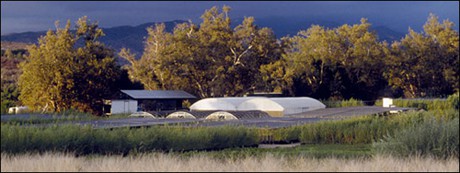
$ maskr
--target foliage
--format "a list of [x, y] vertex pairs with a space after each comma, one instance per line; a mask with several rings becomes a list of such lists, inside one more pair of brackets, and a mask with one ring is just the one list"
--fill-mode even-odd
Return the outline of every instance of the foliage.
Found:
[[241, 96], [259, 87], [263, 87], [260, 67], [280, 58], [281, 54], [281, 49], [272, 30], [267, 28], [258, 28], [254, 23], [254, 17], [248, 17], [238, 26], [232, 29], [228, 14], [230, 10], [229, 6], [224, 6], [221, 13], [216, 6], [208, 10], [200, 17], [204, 20], [199, 26], [189, 23], [178, 24], [172, 33], [167, 33], [163, 24], [148, 28], [148, 37], [145, 44], [145, 50], [140, 60], [136, 60], [134, 55], [124, 48], [119, 54], [131, 63], [127, 68], [132, 79], [142, 82], [146, 89], [181, 89], [192, 93], [202, 98], [221, 96]]
[[206, 156], [221, 160], [229, 159], [234, 161], [244, 159], [249, 157], [253, 157], [260, 158], [270, 154], [277, 157], [292, 158], [302, 157], [313, 158], [326, 158], [330, 157], [345, 158], [368, 158], [372, 156], [373, 152], [371, 144], [360, 144], [356, 145], [340, 144], [314, 144], [310, 145], [302, 145], [291, 148], [248, 148], [250, 147], [242, 148], [229, 148], [217, 151], [208, 151], [204, 152], [200, 151], [178, 152], [173, 153], [178, 155], [182, 158], [189, 158], [195, 156]]
[[397, 116], [379, 117], [381, 116], [368, 116], [337, 121], [328, 121], [311, 124], [307, 124], [302, 127], [301, 133], [299, 138], [302, 143], [312, 144], [325, 143], [332, 144], [336, 143], [345, 144], [366, 144], [378, 141], [385, 136], [392, 135], [396, 132], [409, 127], [425, 122], [425, 120], [433, 118], [439, 120], [450, 120], [459, 117], [459, 112], [451, 109], [444, 111], [414, 112], [401, 114]]
[[410, 29], [408, 35], [399, 42], [396, 42], [391, 45], [391, 50], [386, 60], [386, 64], [388, 71], [385, 72], [385, 76], [391, 86], [395, 88], [399, 88], [403, 89], [406, 97], [411, 98], [431, 96], [437, 96], [447, 94], [452, 94], [454, 90], [458, 91], [459, 71], [459, 36], [453, 27], [453, 23], [446, 19], [442, 24], [438, 22], [438, 18], [431, 13], [428, 20], [423, 27], [425, 33], [418, 33]]
[[17, 118], [13, 116], [2, 119], [2, 124], [19, 125], [39, 125], [37, 124], [47, 125], [59, 123], [75, 123], [78, 121], [82, 122], [87, 121], [107, 120], [118, 119], [126, 118], [129, 114], [113, 114], [109, 116], [94, 116], [91, 114], [78, 111], [78, 110], [69, 109], [59, 113], [50, 114], [32, 113], [27, 114], [31, 117], [23, 118]]
[[271, 129], [262, 128], [258, 130], [258, 132], [259, 138], [261, 143], [287, 143], [298, 142], [299, 140], [299, 135], [301, 134], [301, 130], [302, 130], [300, 126], [292, 126], [294, 127], [290, 127]]
[[16, 85], [14, 84], [4, 84], [6, 85], [2, 85], [1, 96], [1, 114], [3, 114], [7, 113], [9, 107], [15, 106], [18, 101], [19, 91]]
[[448, 101], [454, 109], [459, 110], [460, 108], [460, 92], [458, 92], [454, 94], [449, 96], [447, 99], [447, 103]]
[[326, 29], [318, 25], [314, 25], [305, 31], [301, 31], [295, 36], [288, 39], [291, 44], [290, 48], [283, 57], [287, 63], [288, 69], [292, 69], [292, 82], [287, 82], [293, 84], [292, 95], [308, 95], [317, 98], [321, 98], [348, 99], [352, 97], [360, 99], [372, 99], [377, 96], [375, 92], [379, 90], [386, 83], [381, 76], [383, 68], [383, 61], [385, 54], [385, 47], [378, 42], [377, 35], [369, 30], [370, 26], [366, 19], [361, 19], [361, 23], [353, 26], [345, 25], [332, 29]]
[[161, 151], [180, 151], [214, 149], [220, 149], [232, 147], [252, 146], [258, 143], [258, 138], [255, 131], [247, 128], [237, 127], [201, 127], [197, 128], [177, 127], [157, 127], [133, 129], [127, 128], [111, 129], [94, 129], [89, 126], [71, 126], [73, 125], [59, 126], [55, 125], [50, 127], [23, 127], [15, 125], [2, 124], [1, 129], [1, 151], [8, 153], [41, 152], [49, 151], [70, 152], [77, 154], [123, 154], [152, 151], [156, 150]]
[[18, 69], [18, 64], [24, 60], [22, 50], [24, 49], [17, 50], [13, 50], [7, 49], [3, 55], [2, 53], [1, 60], [1, 113], [4, 114], [6, 113], [8, 108], [14, 106], [19, 105], [18, 96], [19, 98], [19, 90], [17, 84], [18, 79], [21, 72], [19, 68]]
[[[445, 126], [450, 128], [452, 125], [451, 121], [457, 121], [458, 126], [459, 111], [452, 109], [446, 110], [436, 110], [425, 112], [411, 112], [387, 116], [365, 116], [341, 120], [329, 121], [275, 129], [258, 129], [243, 127], [226, 126], [222, 127], [194, 127], [160, 126], [145, 128], [134, 128], [94, 129], [89, 126], [53, 125], [49, 126], [18, 126], [27, 123], [18, 121], [2, 122], [1, 130], [2, 152], [16, 153], [25, 152], [63, 151], [81, 154], [113, 154], [142, 153], [152, 151], [178, 151], [211, 150], [235, 147], [252, 146], [261, 143], [285, 143], [300, 142], [307, 145], [326, 144], [367, 145], [382, 140], [387, 140], [389, 136], [397, 136], [402, 131], [434, 122], [439, 123], [437, 127]], [[88, 118], [82, 117], [77, 114], [72, 113], [73, 116], [63, 116], [67, 119], [57, 119], [49, 120], [48, 123], [57, 123], [78, 120], [93, 120], [98, 117]], [[442, 145], [451, 146], [453, 141], [446, 137]], [[437, 143], [439, 139], [430, 138], [432, 143]], [[412, 137], [428, 140], [428, 138], [418, 137]], [[450, 125], [445, 123], [449, 121]], [[320, 155], [326, 154], [316, 153]]]
[[361, 106], [365, 106], [364, 102], [363, 101], [352, 98], [349, 98], [351, 99], [338, 101], [332, 100], [321, 100], [322, 103], [326, 105], [327, 108], [345, 107]]
[[[393, 105], [397, 106], [398, 107], [404, 107], [421, 109], [426, 110], [442, 110], [455, 109], [454, 105], [455, 103], [455, 97], [451, 95], [450, 99], [451, 98], [450, 100], [442, 99], [393, 99]], [[382, 106], [383, 103], [382, 100], [378, 100], [375, 104], [377, 106]]]
[[[26, 61], [21, 63], [20, 67], [23, 72], [19, 79], [19, 86], [21, 94], [19, 98], [23, 103], [33, 110], [50, 110], [57, 112], [72, 108], [100, 115], [102, 114], [102, 99], [107, 97], [115, 91], [115, 82], [120, 73], [111, 50], [107, 48], [97, 40], [104, 34], [98, 27], [97, 23], [89, 23], [86, 17], [82, 17], [77, 22], [77, 29], [75, 34], [70, 33], [70, 21], [68, 21], [65, 28], [59, 28], [56, 25], [56, 32], [48, 31], [46, 36], [39, 38], [39, 44], [28, 48], [29, 56], [26, 56]], [[77, 48], [77, 42], [81, 42], [83, 46]]]
[[459, 158], [459, 119], [457, 115], [457, 118], [450, 120], [437, 120], [433, 118], [427, 120], [422, 123], [411, 126], [401, 131], [396, 132], [394, 135], [385, 136], [380, 142], [374, 144], [375, 149], [379, 152], [400, 156], [421, 155], [430, 155], [438, 157], [447, 158], [451, 156]]

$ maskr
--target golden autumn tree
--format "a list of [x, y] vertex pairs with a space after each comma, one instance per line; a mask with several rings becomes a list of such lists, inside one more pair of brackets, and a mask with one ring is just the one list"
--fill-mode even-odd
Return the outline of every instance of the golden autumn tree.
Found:
[[148, 28], [148, 36], [145, 42], [144, 52], [140, 59], [136, 60], [135, 56], [124, 48], [119, 54], [132, 64], [127, 67], [132, 80], [143, 82], [145, 89], [181, 89], [192, 93], [202, 98], [224, 96], [240, 96], [252, 92], [262, 85], [261, 66], [281, 58], [281, 49], [272, 30], [267, 28], [259, 28], [254, 23], [254, 18], [250, 17], [245, 18], [243, 22], [235, 28], [231, 28], [231, 21], [228, 15], [231, 7], [223, 6], [221, 13], [216, 6], [206, 11], [201, 17], [204, 21], [198, 26], [192, 23], [177, 24], [172, 33], [166, 32], [163, 24]]
[[19, 79], [20, 95], [19, 99], [33, 110], [40, 111], [47, 111], [60, 112], [71, 108], [99, 115], [102, 114], [102, 99], [107, 98], [115, 89], [115, 84], [120, 72], [115, 62], [113, 51], [105, 47], [98, 39], [104, 34], [96, 22], [90, 23], [86, 16], [79, 19], [76, 23], [76, 30], [73, 34], [70, 29], [71, 24], [69, 20], [64, 28], [59, 28], [56, 21], [56, 31], [48, 31], [46, 35], [41, 37], [38, 44], [28, 48], [29, 54], [24, 62], [19, 65], [23, 72]]
[[459, 70], [459, 37], [458, 32], [453, 29], [453, 23], [447, 20], [440, 23], [435, 15], [431, 14], [423, 27], [425, 32], [419, 33], [409, 28], [409, 33], [398, 42], [392, 43], [391, 50], [386, 61], [388, 71], [384, 73], [391, 87], [402, 89], [406, 97], [410, 98], [421, 97], [447, 95], [452, 94], [456, 89], [458, 92]]

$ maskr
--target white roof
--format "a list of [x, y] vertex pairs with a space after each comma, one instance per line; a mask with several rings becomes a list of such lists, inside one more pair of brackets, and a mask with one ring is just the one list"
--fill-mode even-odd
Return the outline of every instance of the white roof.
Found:
[[221, 98], [211, 98], [203, 99], [191, 105], [190, 110], [193, 111], [207, 111], [211, 110], [234, 111], [247, 111], [251, 110], [270, 111], [282, 111], [285, 115], [289, 114], [293, 114], [305, 112], [325, 108], [326, 106], [318, 100], [308, 97], [278, 97], [274, 98], [260, 97], [225, 97]]
[[190, 110], [198, 110], [202, 111], [209, 110], [218, 110], [231, 111], [235, 111], [237, 110], [237, 106], [243, 102], [258, 97], [223, 97], [219, 98], [208, 98], [200, 100], [196, 102], [190, 106]]
[[237, 106], [237, 110], [241, 111], [252, 110], [274, 111], [284, 111], [285, 108], [281, 105], [268, 98], [252, 98], [254, 99], [247, 100], [243, 102]]

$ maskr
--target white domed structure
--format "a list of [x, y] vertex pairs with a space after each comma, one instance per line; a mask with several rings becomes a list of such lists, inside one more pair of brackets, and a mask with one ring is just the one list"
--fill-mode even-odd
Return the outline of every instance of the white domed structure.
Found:
[[238, 105], [237, 110], [240, 111], [245, 111], [258, 110], [263, 111], [267, 113], [271, 116], [278, 117], [283, 116], [285, 108], [276, 102], [268, 98], [255, 98], [253, 99], [247, 100]]
[[211, 98], [203, 99], [193, 104], [190, 108], [191, 111], [238, 111], [262, 111], [268, 113], [270, 116], [277, 117], [311, 111], [325, 108], [326, 106], [318, 100], [308, 97], [278, 97], [274, 98], [260, 97], [225, 97], [223, 98]]
[[247, 100], [249, 100], [253, 98], [258, 98], [256, 97], [223, 97], [221, 98], [208, 98], [202, 99], [196, 102], [190, 106], [190, 110], [193, 111], [212, 111], [216, 110], [231, 111], [236, 111], [239, 104]]

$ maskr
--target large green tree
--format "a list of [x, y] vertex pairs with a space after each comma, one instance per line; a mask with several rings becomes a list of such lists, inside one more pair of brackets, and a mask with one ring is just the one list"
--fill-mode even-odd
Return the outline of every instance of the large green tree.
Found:
[[385, 75], [391, 86], [395, 88], [399, 88], [403, 90], [406, 97], [412, 98], [416, 97], [437, 96], [452, 94], [456, 89], [458, 92], [459, 70], [459, 35], [453, 28], [453, 23], [447, 20], [440, 24], [436, 15], [430, 14], [427, 21], [424, 26], [424, 33], [418, 33], [410, 29], [408, 34], [400, 41], [392, 44], [391, 51], [386, 61], [387, 69]]
[[288, 39], [291, 45], [284, 57], [283, 61], [288, 66], [284, 77], [290, 84], [292, 95], [308, 95], [320, 98], [325, 98], [334, 97], [339, 99], [352, 97], [363, 99], [373, 99], [377, 97], [378, 93], [385, 85], [385, 81], [382, 75], [383, 61], [385, 54], [385, 48], [384, 43], [378, 42], [377, 35], [370, 31], [370, 24], [366, 19], [362, 19], [360, 24], [356, 24], [351, 26], [345, 25], [332, 29], [328, 29], [315, 25], [304, 31], [300, 31], [297, 35]]
[[259, 88], [263, 88], [261, 66], [273, 62], [281, 57], [281, 49], [272, 30], [265, 28], [258, 28], [254, 23], [254, 18], [248, 17], [238, 26], [232, 29], [228, 14], [230, 10], [229, 6], [224, 6], [221, 13], [216, 6], [206, 11], [202, 16], [203, 22], [198, 26], [191, 23], [177, 24], [172, 34], [165, 31], [165, 26], [161, 24], [154, 27], [148, 28], [148, 35], [144, 52], [140, 59], [136, 60], [135, 55], [124, 49], [119, 54], [132, 64], [127, 67], [131, 78], [140, 81], [148, 89], [183, 89], [201, 97], [232, 96], [240, 96], [253, 91]]
[[29, 54], [26, 59], [20, 66], [23, 72], [19, 79], [20, 95], [19, 99], [33, 110], [48, 111], [59, 112], [71, 108], [99, 115], [102, 114], [102, 109], [103, 99], [108, 97], [115, 91], [116, 87], [115, 83], [118, 78], [120, 71], [115, 62], [113, 51], [97, 40], [104, 34], [96, 22], [90, 23], [86, 16], [79, 19], [76, 23], [76, 30], [73, 34], [70, 29], [71, 24], [69, 20], [64, 28], [59, 28], [56, 21], [56, 31], [48, 31], [46, 35], [41, 37], [38, 44], [29, 48]]

